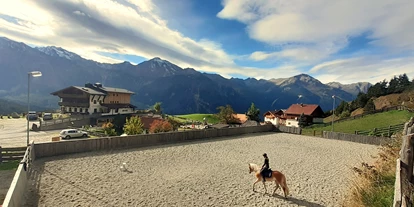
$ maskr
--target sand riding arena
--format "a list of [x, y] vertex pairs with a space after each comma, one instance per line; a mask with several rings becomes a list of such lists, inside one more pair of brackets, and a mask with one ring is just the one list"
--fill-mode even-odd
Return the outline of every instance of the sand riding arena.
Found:
[[[26, 202], [24, 206], [299, 206], [340, 206], [354, 174], [351, 168], [363, 162], [370, 162], [377, 153], [378, 146], [281, 133], [260, 133], [220, 139], [213, 141], [200, 141], [136, 149], [106, 151], [59, 156], [37, 159], [33, 166], [25, 197]], [[286, 200], [282, 197], [283, 193], [280, 189], [271, 196], [275, 183], [267, 183], [268, 194], [264, 194], [264, 189], [261, 183], [256, 184], [256, 192], [251, 191], [255, 177], [249, 173], [248, 163], [263, 164], [262, 155], [265, 151], [269, 155], [271, 169], [285, 173], [291, 196]], [[124, 162], [126, 170], [120, 169]]]

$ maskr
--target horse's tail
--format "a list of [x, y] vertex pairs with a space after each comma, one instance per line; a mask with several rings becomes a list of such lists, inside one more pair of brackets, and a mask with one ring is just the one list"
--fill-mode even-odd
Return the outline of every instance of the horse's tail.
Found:
[[283, 182], [282, 180], [283, 184], [282, 187], [285, 193], [285, 197], [287, 197], [289, 194], [289, 189], [286, 182], [286, 178], [287, 177], [283, 176]]

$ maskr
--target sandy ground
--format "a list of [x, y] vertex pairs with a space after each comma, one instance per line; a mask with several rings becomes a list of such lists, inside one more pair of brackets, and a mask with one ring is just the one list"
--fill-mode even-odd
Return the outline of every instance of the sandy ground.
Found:
[[16, 170], [4, 170], [0, 171], [0, 204], [2, 204], [5, 197], [12, 181], [15, 174]]
[[[27, 138], [27, 130], [26, 119], [21, 118], [19, 119], [9, 119], [0, 119], [0, 146], [5, 147], [19, 147], [26, 146]], [[46, 142], [51, 142], [52, 137], [59, 135], [60, 130], [53, 130], [49, 131], [42, 131], [36, 132], [30, 131], [29, 138], [30, 141], [34, 140], [36, 144], [37, 143]], [[39, 122], [35, 122], [31, 121], [29, 124], [30, 128], [34, 122], [36, 124], [39, 126]]]
[[[370, 163], [374, 159], [370, 156], [378, 153], [377, 146], [280, 133], [266, 133], [208, 142], [195, 142], [142, 149], [87, 153], [35, 160], [28, 192], [25, 196], [27, 201], [26, 206], [317, 206], [340, 206], [354, 173], [350, 169], [354, 166], [360, 166], [363, 161]], [[280, 171], [286, 175], [291, 195], [286, 201], [282, 196], [282, 190], [278, 190], [276, 195], [264, 194], [263, 184], [258, 183], [256, 187], [257, 192], [252, 192], [252, 185], [255, 180], [254, 174], [248, 174], [248, 163], [262, 164], [264, 151], [269, 155], [271, 168]], [[128, 172], [121, 172], [120, 167], [123, 162], [127, 163]], [[274, 183], [268, 183], [268, 193], [273, 192]]]

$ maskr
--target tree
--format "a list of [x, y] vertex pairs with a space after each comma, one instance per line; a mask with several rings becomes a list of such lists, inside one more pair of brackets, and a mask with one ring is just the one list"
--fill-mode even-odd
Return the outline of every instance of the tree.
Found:
[[136, 116], [134, 116], [132, 117], [128, 118], [127, 117], [126, 122], [123, 128], [125, 134], [131, 135], [142, 134], [144, 129], [143, 128], [143, 124], [141, 121], [140, 117]]
[[236, 123], [238, 118], [234, 117], [235, 112], [234, 111], [230, 105], [225, 105], [227, 106], [221, 106], [217, 107], [217, 110], [219, 110], [219, 113], [217, 114], [216, 115], [221, 123], [229, 124]]
[[250, 107], [246, 113], [246, 116], [248, 116], [249, 120], [253, 120], [259, 122], [260, 120], [260, 109], [256, 108], [254, 103], [252, 103]]
[[[379, 82], [374, 85], [373, 85], [368, 89], [367, 94], [368, 98], [375, 97], [384, 96], [382, 95], [387, 95], [389, 93], [389, 89], [387, 87], [388, 82], [385, 80], [381, 81], [383, 82]], [[391, 85], [391, 84], [392, 79], [389, 84]], [[393, 82], [392, 84], [394, 84]]]
[[153, 107], [157, 114], [161, 114], [161, 104], [163, 103], [159, 102], [156, 102]]
[[369, 99], [367, 103], [364, 108], [364, 111], [368, 112], [369, 111], [374, 111], [375, 109], [375, 105], [373, 101], [373, 99]]
[[298, 120], [298, 124], [300, 127], [304, 127], [308, 124], [306, 122], [306, 118], [303, 112], [299, 117]]
[[113, 136], [117, 135], [116, 130], [115, 132], [114, 125], [110, 122], [106, 122], [108, 123], [104, 123], [102, 126], [103, 129], [105, 134], [108, 136]]
[[149, 132], [150, 131], [152, 133], [156, 133], [172, 131], [173, 130], [173, 126], [167, 121], [159, 120], [155, 120], [150, 126]]
[[355, 100], [357, 108], [363, 108], [365, 106], [369, 99], [367, 95], [367, 94], [360, 92], [357, 96], [357, 98]]

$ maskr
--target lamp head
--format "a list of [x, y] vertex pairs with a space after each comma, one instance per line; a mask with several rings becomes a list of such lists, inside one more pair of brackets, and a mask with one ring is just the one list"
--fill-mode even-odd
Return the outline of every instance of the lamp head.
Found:
[[33, 71], [28, 73], [33, 77], [38, 77], [42, 76], [42, 73], [39, 71]]

